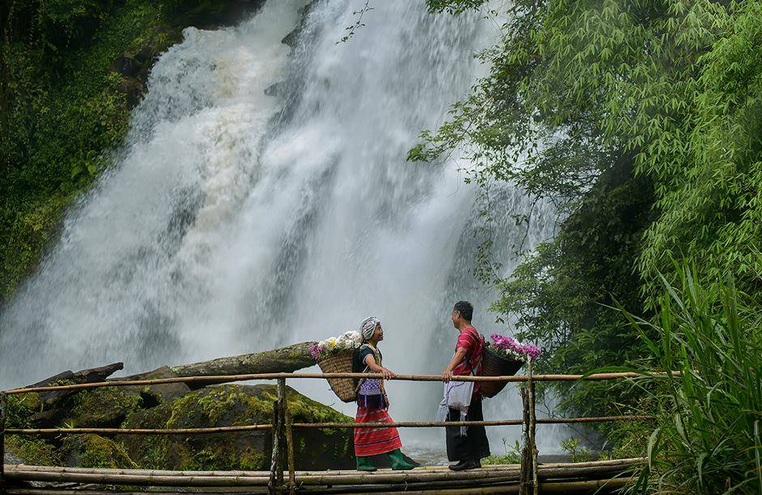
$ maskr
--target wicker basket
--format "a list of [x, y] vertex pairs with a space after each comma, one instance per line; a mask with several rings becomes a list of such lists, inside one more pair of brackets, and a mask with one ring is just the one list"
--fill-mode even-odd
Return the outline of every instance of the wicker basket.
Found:
[[[499, 354], [492, 350], [489, 344], [486, 344], [483, 351], [482, 376], [513, 376], [524, 365], [524, 361], [514, 360]], [[505, 388], [508, 382], [481, 382], [480, 387], [481, 395], [488, 398], [492, 398]]]
[[[335, 354], [320, 360], [318, 364], [323, 373], [352, 373], [352, 363], [353, 351], [349, 351]], [[329, 378], [328, 381], [331, 388], [338, 398], [344, 402], [352, 402], [356, 400], [355, 385], [353, 378]]]

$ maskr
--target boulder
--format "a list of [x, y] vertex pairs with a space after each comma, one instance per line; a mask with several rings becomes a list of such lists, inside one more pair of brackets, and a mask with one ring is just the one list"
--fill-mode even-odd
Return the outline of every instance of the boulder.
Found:
[[93, 434], [71, 435], [64, 439], [60, 452], [60, 456], [63, 466], [89, 468], [132, 469], [138, 467], [128, 456], [124, 447], [109, 439]]
[[[15, 424], [19, 427], [35, 426], [40, 427], [50, 427], [59, 424], [63, 418], [67, 417], [71, 408], [75, 407], [74, 398], [82, 394], [79, 390], [61, 390], [36, 393], [29, 393], [10, 396], [8, 401], [9, 411], [9, 425]], [[116, 371], [123, 369], [123, 363], [115, 363], [110, 365], [73, 372], [69, 371], [64, 372], [27, 387], [32, 388], [56, 385], [67, 385], [85, 383], [91, 383], [103, 381]]]
[[[138, 393], [142, 398], [144, 402], [144, 407], [149, 408], [164, 402], [171, 401], [191, 391], [187, 384], [178, 382], [179, 383], [171, 383], [138, 387], [125, 387], [125, 390]], [[179, 376], [168, 366], [163, 366], [153, 371], [131, 376], [126, 379], [131, 380], [149, 380], [156, 379], [171, 378]]]
[[[198, 435], [184, 437], [129, 435], [120, 438], [130, 458], [142, 468], [192, 470], [269, 470], [271, 454], [272, 437], [269, 429], [259, 431]], [[277, 388], [273, 385], [223, 385], [196, 390], [172, 401], [131, 415], [123, 426], [129, 428], [190, 428], [261, 424], [271, 424], [273, 419], [273, 404], [277, 397]], [[354, 466], [351, 430], [310, 429], [294, 431], [296, 469], [331, 469], [350, 468]], [[287, 400], [294, 422], [351, 422], [352, 419], [287, 387]]]
[[81, 391], [72, 398], [72, 406], [65, 412], [60, 412], [66, 417], [60, 422], [64, 425], [74, 427], [115, 428], [119, 427], [129, 414], [140, 409], [143, 404], [143, 399], [139, 393], [121, 388], [99, 388]]

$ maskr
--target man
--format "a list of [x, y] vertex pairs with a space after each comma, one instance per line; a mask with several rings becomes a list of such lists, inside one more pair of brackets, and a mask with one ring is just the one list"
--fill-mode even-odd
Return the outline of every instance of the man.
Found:
[[[472, 304], [466, 301], [460, 301], [455, 304], [451, 317], [454, 326], [459, 332], [454, 355], [442, 374], [444, 382], [449, 382], [452, 376], [477, 375], [481, 374], [482, 354], [484, 339], [472, 325], [473, 309]], [[469, 426], [465, 428], [455, 426], [446, 428], [446, 438], [448, 459], [458, 463], [450, 466], [450, 470], [459, 471], [481, 467], [480, 459], [490, 455], [489, 445], [484, 426]], [[483, 421], [482, 403], [479, 382], [474, 382], [473, 392], [470, 404], [467, 408], [466, 421]], [[449, 408], [446, 421], [461, 421], [461, 410]]]

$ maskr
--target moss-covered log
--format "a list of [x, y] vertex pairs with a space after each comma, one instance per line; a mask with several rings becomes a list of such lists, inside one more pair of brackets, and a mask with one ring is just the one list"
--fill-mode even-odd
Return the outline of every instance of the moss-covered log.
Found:
[[257, 353], [222, 358], [191, 364], [177, 366], [170, 368], [178, 376], [207, 376], [241, 374], [264, 373], [291, 372], [314, 365], [315, 363], [310, 354], [309, 349], [315, 342], [303, 342], [286, 347]]

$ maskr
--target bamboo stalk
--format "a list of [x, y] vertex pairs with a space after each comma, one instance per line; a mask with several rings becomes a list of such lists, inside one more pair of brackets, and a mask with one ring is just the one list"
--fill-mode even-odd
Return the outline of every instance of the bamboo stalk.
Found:
[[[246, 431], [267, 430], [272, 429], [272, 425], [244, 425], [225, 427], [191, 428], [183, 429], [131, 429], [109, 428], [57, 428], [35, 429], [5, 429], [6, 434], [27, 435], [89, 434], [91, 433], [109, 435], [129, 434], [152, 435], [212, 434]], [[371, 423], [341, 423], [337, 422], [325, 423], [292, 423], [293, 428], [309, 429], [338, 428], [348, 429], [365, 428], [386, 428], [464, 426], [514, 426], [523, 424], [523, 420], [498, 420], [495, 421], [423, 422]], [[630, 415], [628, 416], [617, 416], [578, 418], [536, 418], [536, 424], [554, 424], [648, 420], [655, 419], [651, 416]]]
[[[100, 473], [140, 475], [210, 476], [251, 477], [269, 477], [269, 471], [187, 471], [165, 470], [129, 469], [113, 469], [27, 465], [14, 465], [10, 464], [5, 466], [7, 471], [34, 471], [95, 474]], [[603, 469], [632, 467], [647, 462], [646, 458], [629, 458], [573, 463], [543, 463], [539, 465], [538, 470], [540, 474], [557, 476], [558, 470], [575, 471], [592, 467], [599, 467]], [[519, 471], [520, 464], [505, 464], [503, 465], [491, 465], [482, 467], [479, 471]], [[450, 471], [446, 466], [417, 467], [414, 471], [424, 473]], [[296, 476], [303, 477], [325, 475], [327, 471], [306, 471], [295, 471]], [[355, 469], [330, 471], [331, 474], [346, 475], [358, 474]], [[393, 472], [388, 469], [381, 469], [378, 473]]]
[[[317, 379], [340, 378], [382, 378], [382, 375], [374, 373], [261, 373], [257, 374], [222, 375], [177, 377], [145, 380], [118, 380], [88, 383], [28, 388], [11, 389], [5, 392], [9, 395], [38, 392], [88, 389], [92, 388], [155, 385], [173, 383], [218, 383], [257, 380], [275, 380], [283, 378]], [[608, 380], [649, 376], [665, 376], [677, 377], [682, 376], [678, 370], [670, 373], [664, 372], [655, 372], [646, 374], [632, 372], [604, 373], [592, 374], [587, 376], [577, 374], [573, 375], [555, 374], [537, 375], [533, 376], [533, 381], [572, 381], [583, 380], [587, 381]], [[451, 381], [496, 382], [526, 382], [529, 378], [523, 374], [512, 376], [452, 376]], [[423, 381], [442, 382], [442, 375], [396, 375], [394, 380], [409, 381]]]
[[271, 432], [272, 436], [272, 442], [271, 463], [270, 472], [268, 480], [268, 490], [270, 494], [274, 493], [277, 475], [276, 470], [277, 472], [278, 440], [277, 430], [278, 420], [278, 405], [276, 400], [273, 404], [273, 419]]
[[6, 419], [8, 407], [7, 402], [7, 397], [4, 392], [0, 392], [0, 493], [5, 492], [5, 472], [4, 468], [5, 460], [5, 445], [6, 423]]
[[538, 495], [539, 486], [537, 473], [538, 467], [538, 452], [536, 444], [536, 420], [535, 397], [535, 384], [533, 380], [533, 361], [530, 357], [527, 361], [528, 379], [527, 385], [528, 391], [529, 419], [529, 450], [531, 457], [531, 466], [532, 488], [533, 495]]
[[[157, 490], [149, 487], [144, 491], [138, 491], [134, 490], [126, 491], [121, 490], [117, 491], [100, 489], [96, 490], [90, 489], [80, 489], [44, 488], [10, 488], [6, 491], [8, 495], [125, 495], [140, 494], [163, 495], [188, 495], [188, 491], [183, 489], [167, 490]], [[206, 495], [228, 495], [239, 492], [235, 487], [225, 487], [225, 490], [212, 491], [192, 492]], [[246, 495], [267, 493], [267, 489], [258, 487], [245, 487], [241, 493]]]
[[142, 435], [174, 435], [197, 434], [208, 434], [264, 430], [272, 429], [272, 425], [241, 425], [239, 426], [196, 428], [174, 429], [150, 429], [106, 428], [56, 428], [34, 429], [7, 429], [6, 434], [23, 435], [31, 435], [84, 434], [100, 434], [111, 435], [126, 434], [133, 435], [137, 434]]
[[[616, 480], [558, 481], [541, 483], [540, 487], [543, 494], [570, 493], [587, 493], [603, 487], [609, 490], [614, 490], [628, 485], [630, 480], [614, 479]], [[406, 490], [405, 493], [409, 495], [461, 495], [477, 493], [484, 494], [501, 494], [518, 493], [519, 487], [515, 485], [491, 486], [475, 489], [471, 484], [464, 488], [442, 489], [424, 490]], [[10, 495], [113, 495], [114, 491], [92, 490], [78, 490], [54, 488], [50, 489], [42, 488], [11, 488], [6, 492]], [[160, 493], [164, 495], [180, 495], [186, 491], [166, 491], [158, 492], [152, 491], [124, 492], [120, 493]], [[372, 490], [378, 495], [399, 493], [403, 486], [391, 486], [387, 492]], [[363, 487], [363, 491], [353, 492], [359, 494], [368, 493], [368, 487]], [[351, 495], [352, 492], [341, 490], [340, 493]], [[304, 493], [318, 493], [313, 490], [307, 489]], [[323, 489], [319, 489], [319, 493], [326, 493], [330, 491]], [[208, 495], [224, 492], [203, 492]], [[245, 493], [252, 493], [250, 487]]]
[[[630, 482], [626, 480], [592, 480], [579, 482], [574, 481], [570, 482], [566, 481], [540, 483], [541, 494], [562, 494], [589, 493], [601, 488], [605, 488], [609, 491], [615, 490], [628, 485]], [[514, 485], [491, 486], [474, 489], [473, 487], [447, 489], [421, 490], [406, 490], [405, 495], [471, 495], [476, 493], [484, 495], [490, 494], [515, 494], [519, 493], [520, 486]], [[398, 491], [388, 491], [384, 492], [374, 492], [378, 495], [392, 495], [398, 493]], [[354, 492], [358, 495], [366, 493], [367, 492]], [[353, 493], [346, 492], [346, 495], [355, 495]]]
[[285, 379], [278, 379], [278, 423], [277, 432], [279, 439], [279, 451], [277, 467], [278, 494], [283, 492], [284, 472], [284, 460], [286, 460], [286, 451], [283, 447], [285, 442], [285, 432], [284, 428], [285, 424], [286, 404], [286, 390]]
[[528, 391], [526, 387], [521, 389], [522, 407], [523, 422], [522, 427], [522, 435], [523, 447], [521, 453], [521, 473], [518, 493], [521, 495], [528, 495], [530, 488], [531, 462], [529, 455], [529, 412]]
[[295, 470], [294, 445], [291, 411], [288, 405], [287, 394], [286, 397], [285, 410], [286, 432], [286, 439], [288, 454], [289, 485], [289, 495], [295, 495], [296, 491]]
[[[245, 486], [268, 486], [271, 478], [267, 476], [187, 476], [148, 474], [114, 474], [104, 470], [99, 473], [65, 472], [56, 471], [8, 470], [7, 479], [30, 481], [75, 482], [84, 483], [169, 486], [208, 487]], [[368, 484], [406, 483], [459, 480], [476, 480], [500, 482], [519, 481], [521, 474], [516, 468], [503, 470], [477, 470], [462, 472], [444, 471], [429, 473], [415, 470], [402, 473], [390, 471], [371, 473], [333, 474], [328, 472], [315, 476], [297, 476], [295, 482], [306, 485], [343, 485]], [[556, 469], [547, 473], [557, 476], [573, 477], [580, 474], [587, 476], [594, 474], [610, 474], [613, 470], [608, 466], [603, 472], [588, 468], [576, 471], [572, 468], [564, 470]]]

